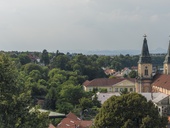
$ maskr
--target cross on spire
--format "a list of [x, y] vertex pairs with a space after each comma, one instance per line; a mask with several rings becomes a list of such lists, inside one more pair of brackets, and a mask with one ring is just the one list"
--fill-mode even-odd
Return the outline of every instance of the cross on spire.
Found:
[[146, 38], [147, 36], [145, 33], [143, 37]]

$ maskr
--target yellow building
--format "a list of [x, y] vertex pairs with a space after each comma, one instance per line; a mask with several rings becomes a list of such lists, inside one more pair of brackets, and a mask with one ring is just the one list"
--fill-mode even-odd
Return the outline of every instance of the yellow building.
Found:
[[153, 80], [152, 71], [152, 61], [150, 56], [148, 47], [146, 37], [146, 35], [144, 35], [144, 38], [143, 45], [140, 57], [138, 63], [138, 74], [136, 86], [136, 91], [139, 92], [151, 92], [152, 88], [151, 89], [152, 78]]
[[107, 89], [107, 92], [120, 92], [122, 90], [126, 89], [130, 92], [135, 92], [135, 79], [117, 78], [118, 79], [114, 78], [100, 78], [96, 79], [89, 81], [88, 80], [83, 83], [84, 90], [87, 91], [93, 91], [95, 89], [101, 90], [102, 89]]
[[144, 38], [142, 50], [138, 63], [138, 77], [137, 77], [135, 86], [136, 88], [136, 92], [162, 92], [162, 93], [170, 95], [170, 41], [169, 44], [168, 51], [164, 61], [163, 64], [164, 69], [163, 70], [163, 74], [158, 73], [154, 74], [153, 75], [152, 64], [152, 60], [150, 56], [148, 47], [146, 38], [146, 34], [144, 37]]

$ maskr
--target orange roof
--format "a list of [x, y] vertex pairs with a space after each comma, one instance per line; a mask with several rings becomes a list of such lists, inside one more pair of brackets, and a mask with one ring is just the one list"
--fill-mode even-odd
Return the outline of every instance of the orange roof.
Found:
[[119, 79], [113, 78], [98, 78], [90, 81], [86, 81], [82, 84], [85, 86], [95, 86], [93, 87], [98, 86], [110, 86], [118, 83], [124, 80], [128, 80], [132, 82], [135, 82], [135, 79], [133, 78], [117, 78]]
[[170, 75], [162, 74], [158, 74], [154, 77], [152, 85], [153, 86], [161, 87], [165, 89], [170, 90]]

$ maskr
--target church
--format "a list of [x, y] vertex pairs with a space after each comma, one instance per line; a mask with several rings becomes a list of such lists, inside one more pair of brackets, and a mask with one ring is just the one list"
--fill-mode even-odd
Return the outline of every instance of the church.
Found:
[[153, 73], [152, 59], [149, 53], [149, 50], [147, 42], [146, 35], [144, 35], [144, 37], [142, 49], [141, 54], [139, 58], [138, 65], [138, 76], [136, 80], [136, 92], [142, 93], [145, 92], [162, 92], [162, 93], [170, 95], [170, 41], [169, 44], [168, 51], [164, 61], [163, 64], [163, 73], [159, 74], [161, 73], [157, 73], [159, 72]]

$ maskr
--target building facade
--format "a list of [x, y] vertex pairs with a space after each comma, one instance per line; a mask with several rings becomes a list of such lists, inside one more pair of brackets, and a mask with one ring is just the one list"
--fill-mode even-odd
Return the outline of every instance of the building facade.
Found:
[[96, 79], [89, 81], [88, 80], [83, 83], [84, 90], [87, 91], [93, 91], [95, 89], [99, 90], [99, 91], [103, 89], [106, 89], [108, 93], [109, 92], [119, 92], [125, 89], [128, 89], [126, 90], [130, 92], [134, 92], [136, 91], [135, 88], [135, 79], [131, 78], [132, 79], [118, 78], [99, 78], [97, 79]]

